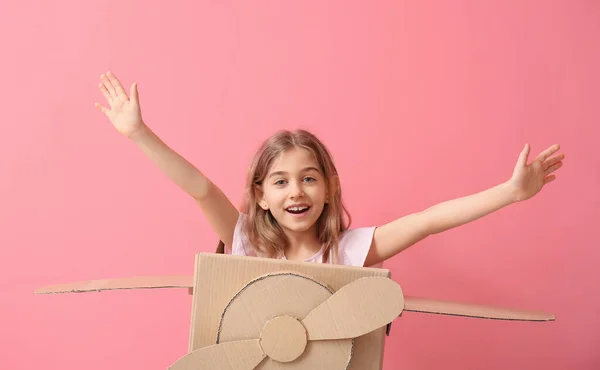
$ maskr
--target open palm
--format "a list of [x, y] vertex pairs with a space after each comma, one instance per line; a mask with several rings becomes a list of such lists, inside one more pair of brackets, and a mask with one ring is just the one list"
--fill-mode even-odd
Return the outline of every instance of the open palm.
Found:
[[527, 144], [521, 153], [514, 169], [512, 177], [510, 181], [515, 188], [517, 200], [520, 201], [528, 199], [532, 197], [540, 191], [548, 183], [556, 179], [555, 171], [562, 167], [564, 154], [552, 156], [561, 148], [558, 144], [552, 146], [541, 152], [531, 163], [527, 163], [530, 150], [529, 144]]
[[130, 96], [128, 96], [122, 85], [115, 75], [111, 71], [101, 75], [101, 81], [98, 87], [104, 96], [110, 108], [108, 108], [99, 103], [95, 103], [96, 107], [107, 116], [117, 130], [122, 134], [129, 137], [143, 127], [143, 123], [141, 113], [137, 88], [137, 84], [133, 83], [130, 89]]

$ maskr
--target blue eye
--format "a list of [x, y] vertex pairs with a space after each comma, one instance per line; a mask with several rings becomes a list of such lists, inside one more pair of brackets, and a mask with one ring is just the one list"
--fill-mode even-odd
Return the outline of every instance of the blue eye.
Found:
[[312, 177], [305, 177], [304, 180], [310, 182], [315, 181], [317, 180]]
[[275, 182], [275, 185], [283, 185], [285, 182], [285, 180], [279, 180]]

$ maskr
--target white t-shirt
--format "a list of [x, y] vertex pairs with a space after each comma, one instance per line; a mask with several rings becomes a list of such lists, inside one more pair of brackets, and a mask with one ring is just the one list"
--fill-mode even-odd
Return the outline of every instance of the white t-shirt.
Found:
[[[368, 253], [372, 243], [374, 232], [377, 227], [362, 227], [345, 231], [340, 237], [338, 252], [339, 264], [350, 266], [354, 266], [363, 267]], [[246, 214], [240, 213], [234, 232], [232, 245], [230, 249], [232, 255], [245, 256], [256, 256], [249, 240], [243, 230], [243, 226], [247, 219]], [[323, 251], [324, 245], [321, 250], [309, 258], [304, 261], [311, 262], [322, 263]]]

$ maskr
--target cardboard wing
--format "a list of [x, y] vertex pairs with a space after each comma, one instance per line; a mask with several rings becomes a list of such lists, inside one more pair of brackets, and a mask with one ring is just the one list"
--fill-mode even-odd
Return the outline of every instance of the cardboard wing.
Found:
[[36, 290], [37, 294], [96, 291], [115, 289], [192, 288], [194, 293], [189, 351], [171, 366], [171, 370], [208, 369], [306, 369], [323, 368], [356, 369], [380, 369], [383, 361], [383, 339], [386, 327], [405, 311], [506, 320], [545, 321], [554, 320], [554, 316], [544, 312], [515, 310], [503, 308], [404, 296], [400, 285], [391, 279], [389, 271], [382, 269], [361, 268], [210, 254], [197, 254], [194, 276], [176, 276], [99, 280], [57, 285]]
[[92, 280], [54, 285], [41, 287], [34, 291], [35, 294], [79, 293], [90, 292], [99, 292], [105, 290], [134, 289], [176, 288], [193, 288], [193, 276], [149, 276], [147, 277], [137, 277], [97, 280]]

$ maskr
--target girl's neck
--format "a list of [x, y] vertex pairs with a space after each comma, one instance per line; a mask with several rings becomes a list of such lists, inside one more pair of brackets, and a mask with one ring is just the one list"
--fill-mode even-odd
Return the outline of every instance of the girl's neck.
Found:
[[302, 261], [313, 256], [321, 250], [322, 245], [317, 236], [316, 228], [312, 228], [304, 232], [294, 232], [287, 230], [286, 233], [289, 243], [284, 252], [287, 260], [298, 260]]

